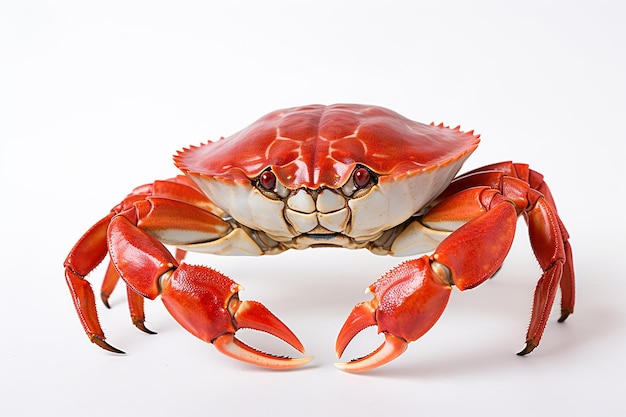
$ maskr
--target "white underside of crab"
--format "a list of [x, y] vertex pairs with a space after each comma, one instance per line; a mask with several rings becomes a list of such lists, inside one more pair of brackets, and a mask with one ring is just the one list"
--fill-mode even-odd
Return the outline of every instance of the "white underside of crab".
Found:
[[[463, 157], [454, 163], [442, 165], [381, 181], [366, 192], [353, 198], [345, 196], [341, 191], [328, 188], [313, 190], [303, 188], [293, 191], [284, 199], [271, 198], [248, 182], [233, 182], [198, 176], [192, 177], [206, 195], [220, 206], [234, 222], [251, 230], [262, 232], [269, 240], [281, 245], [282, 250], [272, 250], [259, 243], [259, 236], [252, 236], [241, 229], [236, 229], [222, 238], [205, 243], [197, 243], [178, 246], [186, 250], [219, 254], [255, 255], [280, 252], [286, 248], [302, 249], [318, 246], [334, 246], [348, 248], [359, 248], [368, 247], [386, 232], [407, 221], [418, 213], [447, 186], [464, 161]], [[395, 235], [392, 245], [386, 249], [374, 248], [372, 252], [400, 256], [429, 252], [450, 233], [449, 226], [423, 225], [416, 221]]]

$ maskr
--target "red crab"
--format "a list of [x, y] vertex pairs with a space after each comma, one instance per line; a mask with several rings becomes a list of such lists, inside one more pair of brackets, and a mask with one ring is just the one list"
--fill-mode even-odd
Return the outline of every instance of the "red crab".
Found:
[[[428, 253], [395, 267], [368, 288], [374, 298], [355, 306], [337, 337], [336, 350], [339, 357], [355, 335], [368, 326], [378, 326], [386, 341], [368, 356], [336, 365], [346, 371], [365, 371], [389, 362], [430, 329], [442, 314], [453, 286], [462, 291], [479, 285], [498, 271], [513, 241], [517, 217], [523, 215], [528, 225], [531, 244], [543, 272], [537, 284], [525, 348], [519, 354], [529, 354], [539, 343], [559, 286], [562, 294], [560, 322], [574, 311], [574, 272], [568, 234], [559, 217], [551, 194], [542, 176], [524, 164], [505, 162], [486, 166], [454, 178], [462, 165], [479, 143], [478, 135], [438, 125], [416, 123], [382, 107], [342, 104], [329, 106], [315, 105], [274, 111], [233, 136], [180, 151], [173, 159], [185, 175], [138, 187], [82, 236], [65, 260], [65, 275], [78, 315], [90, 340], [106, 350], [122, 353], [106, 342], [97, 315], [93, 290], [85, 277], [108, 255], [111, 260], [100, 292], [105, 305], [120, 276], [126, 284], [132, 322], [141, 330], [151, 333], [144, 325], [144, 299], [160, 297], [172, 316], [192, 334], [216, 346], [222, 353], [253, 364], [273, 368], [289, 368], [304, 365], [311, 357], [287, 358], [259, 352], [234, 337], [240, 327], [266, 331], [304, 352], [299, 339], [261, 303], [239, 300], [240, 285], [209, 267], [189, 265], [181, 261], [188, 250], [223, 255], [260, 255], [313, 247], [366, 248], [374, 253], [401, 256]], [[173, 256], [164, 245], [178, 248]]]

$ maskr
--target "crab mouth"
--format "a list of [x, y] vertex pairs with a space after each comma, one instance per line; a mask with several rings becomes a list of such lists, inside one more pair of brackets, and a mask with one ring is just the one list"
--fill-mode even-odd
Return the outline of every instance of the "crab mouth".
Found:
[[288, 247], [300, 249], [309, 248], [322, 248], [327, 247], [357, 249], [364, 248], [369, 245], [369, 241], [358, 241], [352, 237], [349, 236], [342, 233], [333, 232], [327, 233], [319, 233], [317, 230], [316, 233], [306, 233], [296, 236], [291, 242], [287, 244]]
[[340, 233], [330, 233], [326, 234], [320, 233], [307, 233], [297, 236], [293, 241], [296, 248], [331, 247], [353, 247], [354, 243], [350, 237]]
[[310, 233], [302, 235], [315, 240], [326, 241], [331, 241], [336, 238], [339, 237], [348, 237], [339, 233], [330, 233], [326, 234], [320, 233]]

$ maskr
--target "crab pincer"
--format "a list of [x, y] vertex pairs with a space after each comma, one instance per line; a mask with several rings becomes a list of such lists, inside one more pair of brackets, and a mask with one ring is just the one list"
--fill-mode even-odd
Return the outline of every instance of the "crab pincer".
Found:
[[340, 369], [349, 372], [361, 372], [373, 369], [392, 361], [406, 351], [408, 344], [425, 334], [437, 321], [446, 307], [452, 287], [445, 280], [445, 270], [441, 275], [437, 273], [438, 265], [432, 268], [430, 259], [426, 256], [417, 259], [404, 262], [388, 272], [375, 283], [367, 288], [374, 296], [372, 300], [360, 303], [355, 306], [339, 333], [336, 344], [337, 356], [341, 356], [352, 339], [362, 330], [371, 326], [378, 326], [378, 332], [385, 334], [385, 340], [379, 348], [364, 357], [335, 365]]
[[161, 279], [161, 296], [164, 304], [172, 316], [188, 331], [199, 338], [214, 345], [220, 352], [228, 356], [251, 364], [274, 369], [287, 369], [301, 366], [310, 361], [313, 357], [292, 358], [277, 356], [262, 352], [247, 345], [234, 336], [238, 329], [247, 328], [261, 331], [270, 334], [283, 340], [301, 353], [305, 353], [303, 345], [291, 330], [262, 304], [255, 301], [241, 301], [238, 293], [243, 287], [219, 272], [207, 267], [183, 264], [174, 271]]

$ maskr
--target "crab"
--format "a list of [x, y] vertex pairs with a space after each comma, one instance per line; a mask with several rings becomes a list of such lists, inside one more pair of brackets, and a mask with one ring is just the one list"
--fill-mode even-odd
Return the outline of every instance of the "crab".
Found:
[[213, 345], [227, 356], [267, 368], [286, 369], [305, 365], [312, 357], [285, 357], [259, 351], [234, 337], [238, 329], [251, 328], [279, 337], [304, 355], [304, 347], [295, 334], [262, 303], [240, 299], [241, 285], [210, 267], [187, 264], [183, 259], [188, 251], [222, 255], [275, 255], [289, 249], [332, 247], [368, 250], [377, 255], [411, 256], [367, 288], [373, 297], [354, 306], [339, 333], [335, 347], [339, 359], [356, 334], [373, 325], [385, 338], [379, 348], [361, 358], [335, 364], [350, 373], [370, 370], [394, 360], [436, 323], [446, 307], [453, 286], [464, 292], [486, 281], [499, 270], [513, 242], [518, 216], [523, 216], [529, 228], [530, 242], [543, 273], [537, 283], [529, 325], [521, 355], [529, 354], [540, 343], [557, 291], [561, 290], [561, 323], [574, 310], [574, 271], [568, 233], [559, 217], [552, 195], [541, 174], [520, 163], [505, 162], [493, 164], [456, 176], [462, 165], [479, 144], [479, 135], [442, 125], [416, 123], [390, 110], [376, 106], [339, 104], [305, 106], [274, 111], [232, 136], [179, 151], [173, 159], [185, 175], [137, 187], [79, 239], [64, 262], [66, 280], [84, 331], [92, 342], [111, 352], [124, 353], [107, 342], [97, 315], [94, 291], [85, 277], [109, 255], [110, 260], [100, 291], [105, 306], [120, 277], [126, 285], [132, 323], [143, 332], [154, 333], [145, 326], [144, 300], [160, 297], [167, 310], [188, 332]]

